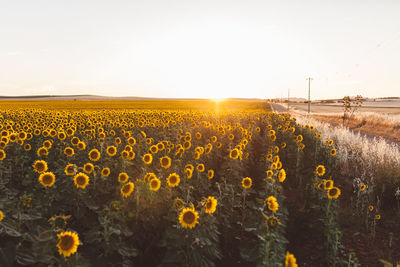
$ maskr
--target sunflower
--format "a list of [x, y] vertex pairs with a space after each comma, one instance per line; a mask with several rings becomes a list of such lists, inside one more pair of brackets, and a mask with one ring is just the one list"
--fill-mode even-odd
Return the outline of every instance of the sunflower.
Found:
[[4, 214], [0, 209], [0, 223], [4, 218]]
[[268, 207], [268, 209], [274, 212], [278, 211], [279, 205], [276, 198], [273, 196], [269, 196], [266, 200]]
[[30, 151], [31, 149], [31, 145], [29, 144], [25, 144], [24, 147], [25, 152], [26, 151]]
[[101, 172], [101, 175], [104, 177], [108, 177], [110, 174], [110, 168], [105, 167], [107, 168], [103, 168]]
[[241, 183], [243, 188], [248, 189], [252, 186], [252, 179], [250, 177], [247, 177], [243, 178]]
[[74, 164], [69, 164], [65, 167], [64, 172], [67, 175], [74, 175], [76, 171], [76, 165]]
[[374, 210], [374, 206], [372, 205], [369, 206], [369, 211], [373, 212], [372, 211]]
[[122, 196], [126, 198], [129, 196], [130, 196], [134, 189], [134, 184], [131, 182], [125, 184], [121, 187], [120, 191]]
[[360, 191], [364, 191], [366, 189], [366, 185], [364, 184], [362, 184], [359, 189]]
[[184, 171], [188, 179], [191, 179], [193, 174], [193, 170], [189, 168], [185, 168]]
[[88, 174], [92, 173], [94, 169], [94, 165], [91, 163], [88, 163], [84, 164], [83, 168], [84, 172], [86, 172]]
[[333, 140], [329, 140], [328, 142], [328, 146], [332, 146], [334, 142]]
[[70, 157], [74, 155], [74, 149], [70, 147], [66, 147], [64, 150], [64, 154], [68, 157]]
[[156, 173], [148, 172], [150, 173], [146, 173], [145, 177], [144, 175], [144, 180], [146, 183], [152, 181], [150, 180], [155, 179], [157, 178], [155, 174]]
[[332, 156], [335, 156], [337, 151], [335, 150], [337, 149], [332, 149], [330, 152], [331, 157]]
[[40, 147], [37, 151], [37, 156], [39, 157], [48, 155], [48, 151], [47, 148], [43, 147]]
[[180, 176], [178, 174], [174, 173], [173, 173], [168, 176], [167, 181], [168, 186], [173, 187], [175, 187], [179, 185], [180, 181]]
[[333, 199], [331, 198], [336, 199], [340, 196], [341, 193], [341, 190], [340, 189], [336, 187], [334, 187], [330, 188], [327, 192], [327, 194], [328, 198]]
[[46, 187], [50, 187], [54, 185], [55, 181], [55, 175], [51, 172], [43, 172], [39, 177], [39, 181], [42, 185]]
[[299, 143], [303, 141], [303, 137], [301, 134], [297, 136], [296, 139], [296, 143]]
[[86, 143], [82, 141], [79, 141], [77, 144], [78, 149], [81, 151], [85, 150], [86, 148]]
[[80, 243], [79, 238], [77, 233], [69, 232], [62, 232], [61, 233], [57, 235], [59, 239], [57, 246], [59, 250], [59, 254], [65, 256], [63, 257], [68, 257], [77, 252], [78, 245], [80, 245]]
[[198, 164], [196, 167], [197, 171], [202, 172], [204, 172], [205, 168], [204, 164]]
[[74, 179], [74, 183], [77, 188], [85, 189], [89, 182], [89, 175], [88, 177], [85, 173], [79, 172], [81, 173], [76, 174], [73, 179]]
[[229, 157], [232, 159], [236, 159], [240, 156], [238, 155], [240, 154], [238, 149], [236, 148], [234, 149], [232, 149], [229, 154]]
[[214, 176], [214, 170], [210, 169], [209, 171], [208, 169], [207, 175], [208, 179], [212, 179]]
[[88, 154], [90, 160], [93, 161], [97, 161], [99, 160], [101, 155], [99, 151], [96, 149], [92, 149]]
[[325, 167], [322, 165], [318, 165], [316, 168], [316, 174], [319, 176], [323, 176], [325, 173]]
[[162, 167], [166, 169], [168, 169], [171, 165], [171, 158], [167, 156], [163, 156], [165, 157], [160, 158], [160, 162], [161, 166]]
[[196, 212], [193, 206], [192, 206], [188, 208], [184, 208], [181, 212], [179, 216], [179, 221], [182, 227], [191, 229], [195, 227], [198, 222], [199, 216], [197, 210]]
[[268, 177], [272, 177], [273, 175], [273, 171], [271, 170], [267, 170], [266, 173]]
[[150, 180], [149, 185], [151, 191], [158, 191], [161, 185], [161, 181], [157, 178], [154, 178]]
[[375, 215], [375, 219], [378, 220], [382, 219], [381, 218], [381, 216], [382, 215], [379, 214]]
[[154, 154], [158, 152], [158, 149], [156, 145], [152, 145], [151, 147], [150, 145], [149, 152], [152, 152], [150, 153]]
[[284, 169], [281, 169], [278, 174], [278, 178], [279, 182], [283, 183], [282, 182], [286, 179], [286, 173]]
[[153, 157], [151, 153], [147, 153], [143, 155], [142, 159], [144, 163], [148, 165], [151, 164], [151, 163], [153, 159]]
[[209, 196], [205, 204], [205, 211], [207, 214], [211, 214], [215, 212], [216, 211], [217, 203], [217, 199], [216, 199], [213, 197]]
[[33, 166], [35, 172], [39, 173], [39, 174], [47, 171], [48, 170], [48, 166], [46, 161], [42, 160], [37, 160], [37, 162], [36, 160], [32, 166]]
[[296, 262], [296, 259], [294, 255], [288, 252], [286, 253], [285, 262], [285, 267], [296, 267], [298, 266]]
[[126, 183], [128, 181], [129, 177], [129, 175], [125, 172], [121, 172], [118, 177], [118, 181], [121, 183]]
[[324, 189], [327, 190], [331, 189], [332, 188], [334, 183], [333, 182], [332, 180], [325, 180], [324, 183]]
[[106, 150], [106, 152], [110, 157], [115, 156], [117, 152], [117, 148], [114, 146], [108, 146]]

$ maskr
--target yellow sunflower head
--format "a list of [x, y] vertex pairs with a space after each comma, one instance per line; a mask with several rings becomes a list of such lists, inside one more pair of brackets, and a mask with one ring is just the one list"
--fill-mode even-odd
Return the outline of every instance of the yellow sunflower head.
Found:
[[160, 158], [160, 162], [161, 166], [162, 167], [166, 169], [168, 169], [171, 165], [171, 158], [167, 156], [163, 156], [165, 157]]
[[35, 172], [40, 173], [46, 172], [48, 170], [48, 166], [46, 161], [42, 160], [38, 160], [34, 162], [33, 167]]
[[281, 169], [278, 174], [278, 178], [279, 182], [283, 183], [282, 182], [286, 179], [286, 173], [284, 169]]
[[50, 187], [54, 185], [55, 181], [55, 175], [51, 172], [43, 172], [39, 177], [39, 181], [42, 185], [46, 187]]
[[218, 202], [216, 201], [218, 200], [213, 197], [209, 196], [207, 199], [207, 201], [205, 203], [205, 211], [207, 214], [211, 214], [215, 212], [216, 210], [217, 204]]
[[64, 172], [67, 175], [74, 175], [77, 169], [76, 165], [74, 164], [69, 164], [65, 167]]
[[96, 149], [92, 149], [88, 154], [90, 160], [93, 161], [97, 161], [99, 160], [101, 155], [99, 151]]
[[231, 159], [237, 159], [239, 157], [240, 153], [238, 149], [236, 148], [235, 148], [231, 150], [229, 156]]
[[121, 195], [126, 198], [129, 196], [130, 196], [134, 189], [134, 184], [132, 182], [128, 182], [130, 183], [127, 183], [122, 186], [120, 192], [121, 190]]
[[327, 194], [328, 198], [332, 199], [336, 199], [340, 196], [341, 192], [341, 190], [340, 189], [336, 187], [331, 187], [333, 188], [328, 189]]
[[85, 189], [86, 187], [89, 183], [89, 175], [88, 177], [85, 173], [81, 173], [81, 172], [74, 176], [74, 183], [77, 188]]
[[214, 170], [210, 169], [209, 171], [208, 169], [207, 175], [208, 179], [212, 179], [214, 176]]
[[62, 232], [57, 235], [59, 239], [57, 246], [59, 250], [59, 254], [65, 256], [63, 257], [68, 257], [72, 255], [77, 252], [78, 247], [80, 244], [78, 234], [71, 232]]
[[198, 221], [199, 217], [198, 212], [192, 207], [188, 207], [190, 208], [184, 208], [181, 212], [179, 216], [179, 221], [182, 227], [191, 229], [195, 227], [199, 222]]
[[151, 191], [157, 191], [159, 190], [161, 185], [161, 181], [157, 178], [154, 178], [150, 180], [149, 185]]
[[106, 153], [109, 154], [107, 155], [111, 157], [116, 155], [117, 152], [117, 148], [114, 146], [108, 146], [106, 150]]
[[331, 156], [335, 156], [337, 152], [336, 149], [331, 149], [330, 154]]
[[202, 172], [204, 172], [205, 168], [204, 164], [198, 164], [196, 167], [197, 171]]
[[48, 151], [46, 147], [40, 147], [37, 151], [37, 156], [39, 157], [46, 156], [48, 155]]
[[319, 176], [323, 176], [325, 173], [325, 167], [322, 165], [318, 165], [316, 168], [316, 174]]
[[87, 163], [85, 164], [84, 164], [83, 168], [85, 172], [89, 174], [93, 172], [94, 168], [94, 165], [91, 163]]
[[286, 253], [285, 262], [285, 267], [296, 267], [299, 265], [296, 263], [296, 259], [294, 255], [288, 252]]
[[151, 153], [147, 153], [143, 155], [142, 159], [144, 163], [148, 165], [151, 164], [151, 163], [153, 159], [153, 157]]
[[70, 157], [74, 155], [74, 149], [70, 147], [66, 147], [64, 150], [64, 154], [68, 157]]
[[174, 173], [173, 173], [168, 176], [167, 181], [168, 186], [173, 187], [175, 187], [179, 185], [180, 181], [180, 176], [178, 174]]
[[243, 178], [241, 183], [243, 188], [248, 189], [252, 186], [252, 179], [250, 177], [247, 177]]
[[101, 174], [103, 177], [108, 177], [110, 174], [110, 168], [106, 167], [102, 169]]
[[121, 183], [126, 183], [128, 181], [129, 177], [129, 175], [125, 172], [121, 172], [118, 177], [118, 181]]

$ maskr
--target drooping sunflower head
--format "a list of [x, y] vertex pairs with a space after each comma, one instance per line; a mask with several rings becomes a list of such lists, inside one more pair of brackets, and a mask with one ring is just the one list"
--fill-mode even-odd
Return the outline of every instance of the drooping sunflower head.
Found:
[[55, 181], [55, 175], [51, 172], [43, 172], [39, 177], [39, 181], [42, 185], [46, 187], [50, 187], [54, 185]]
[[191, 229], [195, 227], [199, 222], [198, 221], [199, 217], [198, 212], [193, 209], [195, 208], [190, 207], [188, 208], [184, 208], [181, 212], [179, 216], [179, 221], [182, 227]]
[[374, 206], [372, 205], [369, 206], [369, 211], [373, 212], [372, 211], [374, 210]]
[[130, 196], [134, 189], [134, 184], [132, 182], [128, 182], [130, 183], [127, 183], [122, 186], [120, 192], [121, 190], [121, 195], [126, 198], [129, 196]]
[[217, 199], [213, 198], [215, 197], [209, 196], [207, 199], [206, 203], [205, 201], [205, 211], [207, 214], [211, 214], [215, 212], [216, 210], [217, 204], [217, 202], [218, 204]]
[[63, 257], [68, 257], [72, 255], [77, 252], [78, 245], [80, 245], [80, 243], [79, 238], [77, 234], [72, 232], [61, 232], [61, 233], [57, 235], [59, 239], [57, 246], [59, 250], [59, 254], [65, 256]]
[[360, 191], [364, 191], [366, 189], [366, 185], [364, 184], [362, 184], [359, 188]]
[[48, 170], [48, 166], [46, 161], [42, 160], [38, 160], [34, 162], [33, 167], [35, 172], [40, 173], [46, 172]]
[[193, 170], [189, 168], [185, 168], [184, 171], [188, 179], [191, 179], [193, 174]]
[[153, 191], [157, 191], [159, 190], [161, 185], [161, 181], [157, 178], [153, 178], [155, 179], [151, 179], [149, 183], [150, 190]]
[[168, 186], [173, 187], [175, 187], [179, 185], [180, 181], [180, 177], [179, 175], [175, 173], [172, 173], [168, 176], [167, 181]]
[[327, 194], [328, 198], [332, 199], [336, 199], [340, 196], [341, 192], [341, 190], [340, 189], [336, 187], [334, 187], [330, 188], [327, 192]]
[[88, 154], [90, 160], [93, 161], [97, 161], [99, 160], [101, 155], [99, 151], [96, 149], [92, 149]]
[[93, 172], [94, 168], [94, 165], [91, 163], [87, 163], [85, 164], [84, 164], [83, 168], [85, 172], [89, 174]]
[[171, 165], [171, 158], [167, 156], [163, 156], [165, 157], [160, 158], [160, 163], [161, 167], [166, 168], [164, 169], [168, 169]]
[[250, 177], [247, 177], [243, 178], [241, 183], [243, 188], [248, 189], [252, 186], [252, 179]]
[[89, 182], [89, 175], [88, 177], [85, 173], [81, 173], [81, 172], [74, 176], [74, 183], [77, 188], [85, 189]]
[[4, 214], [0, 209], [0, 223], [4, 218]]
[[337, 149], [331, 149], [330, 154], [331, 156], [335, 156], [337, 151], [335, 150]]
[[316, 168], [316, 174], [319, 176], [323, 176], [325, 173], [325, 167], [322, 165], [318, 165]]
[[121, 172], [118, 177], [118, 181], [121, 183], [126, 183], [128, 181], [129, 177], [129, 175], [125, 172]]
[[147, 153], [143, 155], [142, 159], [144, 163], [148, 165], [151, 164], [151, 163], [153, 159], [153, 157], [151, 153]]

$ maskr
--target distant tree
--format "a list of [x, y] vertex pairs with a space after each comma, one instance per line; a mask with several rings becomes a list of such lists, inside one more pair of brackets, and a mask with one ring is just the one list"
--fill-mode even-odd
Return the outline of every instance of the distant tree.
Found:
[[342, 104], [343, 102], [343, 126], [345, 125], [345, 121], [351, 118], [357, 109], [361, 107], [364, 100], [362, 96], [360, 95], [358, 95], [352, 99], [350, 96], [347, 96], [343, 97]]

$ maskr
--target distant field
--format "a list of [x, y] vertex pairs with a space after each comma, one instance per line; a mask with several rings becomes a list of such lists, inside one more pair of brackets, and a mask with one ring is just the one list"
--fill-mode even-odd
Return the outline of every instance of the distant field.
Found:
[[212, 100], [150, 100], [123, 101], [119, 100], [105, 101], [72, 100], [44, 101], [37, 100], [33, 101], [8, 100], [0, 101], [0, 109], [25, 108], [56, 109], [78, 110], [81, 109], [134, 109], [177, 110], [195, 110], [212, 111], [217, 110], [221, 112], [226, 111], [251, 110], [263, 109], [264, 110], [270, 110], [270, 105], [263, 101], [253, 101], [231, 100], [217, 102]]
[[[400, 114], [400, 100], [395, 100], [391, 101], [387, 101], [365, 102], [363, 104], [359, 110], [363, 112], [373, 112], [391, 114]], [[311, 103], [311, 112], [316, 113], [342, 113], [343, 111], [341, 104], [327, 104]], [[298, 110], [307, 111], [308, 109], [308, 103], [290, 103], [290, 107], [294, 108]]]

